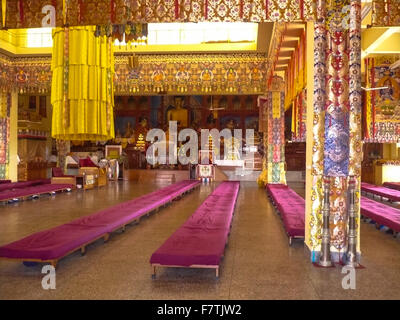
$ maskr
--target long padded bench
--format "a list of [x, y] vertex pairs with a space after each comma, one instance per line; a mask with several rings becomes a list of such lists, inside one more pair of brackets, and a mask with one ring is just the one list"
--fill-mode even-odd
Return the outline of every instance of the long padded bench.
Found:
[[395, 238], [400, 231], [400, 210], [384, 204], [380, 202], [375, 201], [366, 197], [361, 197], [361, 215], [368, 218], [372, 219], [375, 223], [377, 228], [381, 226], [385, 226], [393, 230]]
[[156, 267], [174, 267], [197, 268], [208, 268], [215, 269], [217, 279], [219, 276], [219, 265], [225, 249], [230, 231], [232, 220], [239, 189], [240, 183], [235, 181], [227, 181], [221, 183], [206, 199], [196, 210], [188, 220], [165, 241], [152, 255], [150, 260], [153, 270], [153, 279], [156, 275]]
[[393, 189], [399, 191], [400, 191], [400, 182], [387, 182], [383, 183], [383, 186], [387, 188]]
[[289, 238], [289, 245], [291, 245], [293, 238], [299, 238], [304, 239], [305, 233], [305, 200], [294, 191], [285, 185], [279, 184], [267, 184], [266, 189], [268, 194], [271, 198], [272, 202], [279, 212], [282, 219], [285, 230]]
[[37, 196], [44, 194], [53, 194], [59, 191], [71, 190], [75, 186], [68, 184], [51, 184], [49, 179], [43, 179], [39, 180], [29, 181], [24, 182], [4, 183], [0, 184], [0, 202], [6, 202], [11, 200], [24, 199]]
[[183, 181], [126, 202], [121, 203], [88, 216], [82, 217], [63, 225], [39, 232], [9, 244], [0, 247], [0, 258], [10, 259], [14, 260], [51, 263], [55, 267], [60, 259], [73, 252], [80, 249], [82, 254], [85, 253], [87, 245], [101, 238], [107, 241], [111, 233], [120, 228], [124, 231], [126, 225], [134, 222], [138, 222], [141, 217], [163, 206], [200, 185], [200, 181]]
[[361, 185], [361, 191], [367, 193], [371, 193], [369, 194], [380, 196], [382, 200], [382, 198], [386, 198], [390, 201], [396, 202], [400, 201], [400, 191], [384, 187], [362, 182]]

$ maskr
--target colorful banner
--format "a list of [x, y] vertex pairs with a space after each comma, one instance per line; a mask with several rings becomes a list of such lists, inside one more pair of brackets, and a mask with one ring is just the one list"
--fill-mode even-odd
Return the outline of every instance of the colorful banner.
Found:
[[392, 64], [400, 59], [400, 55], [391, 55], [387, 56], [365, 59], [366, 71], [366, 88], [380, 88], [379, 90], [365, 91], [364, 113], [365, 117], [364, 138], [364, 142], [387, 143], [396, 143], [400, 142], [400, 68], [394, 69], [389, 68]]

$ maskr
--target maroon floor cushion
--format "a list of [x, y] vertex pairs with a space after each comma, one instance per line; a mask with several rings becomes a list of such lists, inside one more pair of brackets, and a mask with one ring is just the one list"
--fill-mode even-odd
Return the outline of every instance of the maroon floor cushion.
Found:
[[159, 265], [188, 267], [193, 266], [218, 266], [223, 255], [230, 229], [235, 205], [239, 190], [240, 183], [235, 181], [223, 182], [215, 189], [178, 230], [175, 231], [151, 256], [150, 263]]
[[384, 185], [382, 186], [393, 189], [400, 191], [400, 182], [386, 182], [382, 184]]
[[281, 215], [285, 230], [289, 237], [305, 237], [305, 200], [300, 196], [293, 190], [286, 185], [278, 184], [267, 184], [266, 188], [273, 201]]
[[0, 247], [0, 257], [18, 259], [33, 259], [46, 261], [56, 259], [63, 256], [69, 252], [80, 247], [96, 238], [100, 237], [107, 232], [106, 226], [85, 226], [65, 224], [57, 227], [39, 232], [7, 245]]
[[7, 191], [15, 189], [20, 189], [29, 187], [34, 186], [46, 184], [50, 184], [52, 180], [48, 179], [41, 179], [39, 180], [28, 181], [22, 182], [12, 182], [8, 183], [0, 184], [0, 192]]
[[361, 197], [361, 214], [371, 219], [377, 223], [385, 226], [397, 232], [400, 232], [400, 210], [384, 204], [380, 202], [375, 201], [366, 197]]
[[66, 189], [72, 188], [75, 186], [68, 184], [39, 184], [41, 185], [36, 185], [23, 188], [12, 189], [7, 191], [4, 191], [0, 192], [0, 201], [4, 201], [4, 200], [30, 196], [43, 194], [47, 193], [51, 193], [56, 191]]
[[[200, 183], [199, 181], [184, 181], [162, 189], [157, 190], [151, 193], [97, 212], [91, 215], [76, 219], [69, 223], [36, 233], [15, 242], [0, 247], [0, 257], [5, 258], [48, 261], [49, 260], [56, 260], [64, 256], [68, 253], [109, 233], [146, 212], [155, 208], [161, 204], [171, 201], [172, 197], [171, 194], [175, 192], [184, 190], [189, 186], [194, 187]], [[38, 185], [30, 188], [41, 191], [59, 188], [63, 185], [50, 184], [48, 185]], [[18, 189], [13, 191], [17, 193]], [[29, 188], [19, 190], [22, 191]]]
[[0, 184], [9, 183], [11, 183], [11, 180], [0, 180]]
[[392, 189], [363, 182], [361, 184], [361, 191], [367, 192], [376, 195], [383, 197], [396, 202], [400, 201], [400, 191]]
[[181, 227], [153, 254], [150, 260], [150, 264], [157, 264], [169, 266], [180, 266], [189, 267], [194, 265], [211, 266], [219, 265], [222, 256], [225, 248], [226, 240], [226, 233], [222, 230], [218, 229], [214, 230], [194, 229], [183, 227]]

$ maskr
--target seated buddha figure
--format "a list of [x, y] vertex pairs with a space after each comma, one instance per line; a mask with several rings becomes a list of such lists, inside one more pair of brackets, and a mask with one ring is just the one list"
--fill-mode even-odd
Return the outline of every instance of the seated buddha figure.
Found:
[[167, 114], [167, 121], [177, 121], [177, 124], [178, 128], [187, 128], [188, 126], [188, 110], [184, 108], [183, 107], [183, 97], [175, 97], [175, 109], [169, 110]]

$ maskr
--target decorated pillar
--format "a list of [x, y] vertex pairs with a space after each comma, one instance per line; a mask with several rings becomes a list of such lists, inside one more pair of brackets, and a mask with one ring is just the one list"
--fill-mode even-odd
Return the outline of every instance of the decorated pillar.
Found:
[[285, 98], [284, 89], [284, 83], [282, 78], [278, 76], [273, 76], [270, 89], [266, 96], [259, 97], [259, 104], [266, 116], [266, 136], [264, 133], [264, 144], [265, 150], [264, 154], [263, 169], [258, 181], [260, 185], [268, 183], [273, 183], [286, 184], [285, 159], [285, 144], [284, 129], [285, 125], [284, 120], [284, 102]]
[[86, 27], [56, 28], [53, 32], [52, 75], [51, 102], [53, 107], [52, 126], [52, 137], [61, 140], [77, 140], [104, 141], [114, 138], [114, 122], [113, 118], [114, 96], [113, 78], [114, 74], [114, 64], [113, 43], [111, 38], [95, 34], [96, 26]]
[[[306, 123], [313, 128], [307, 131], [312, 137], [312, 148], [307, 149], [311, 176], [306, 182], [306, 188], [312, 190], [306, 194], [308, 204], [306, 210], [306, 243], [312, 253], [312, 261], [317, 262], [321, 252], [321, 247], [328, 248], [333, 262], [344, 261], [348, 243], [348, 189], [349, 181], [355, 181], [355, 195], [354, 208], [357, 233], [357, 248], [359, 252], [359, 216], [361, 152], [361, 72], [360, 68], [361, 56], [360, 38], [361, 30], [361, 4], [359, 0], [347, 0], [343, 1], [333, 0], [318, 0], [317, 5], [317, 17], [314, 27], [314, 92], [311, 115], [313, 120]], [[330, 204], [328, 219], [325, 224], [330, 234], [328, 246], [321, 246], [323, 241], [323, 202]], [[324, 192], [326, 188], [325, 196], [329, 195], [329, 199], [324, 199]]]
[[267, 163], [268, 141], [268, 111], [267, 96], [259, 96], [257, 102], [259, 109], [259, 130], [263, 136], [263, 148], [262, 171], [260, 175], [257, 180], [259, 187], [264, 187], [268, 182], [268, 168]]
[[284, 93], [284, 82], [282, 78], [277, 76], [274, 76], [271, 83], [271, 90], [269, 93], [270, 97], [269, 101], [268, 118], [268, 150], [267, 154], [268, 178], [268, 183], [275, 183], [286, 184], [285, 159], [285, 143], [284, 130], [285, 126], [284, 117], [284, 102], [285, 98]]
[[11, 94], [6, 92], [0, 92], [0, 180], [9, 179], [9, 161], [10, 147], [9, 149], [10, 141], [10, 122], [11, 100]]

